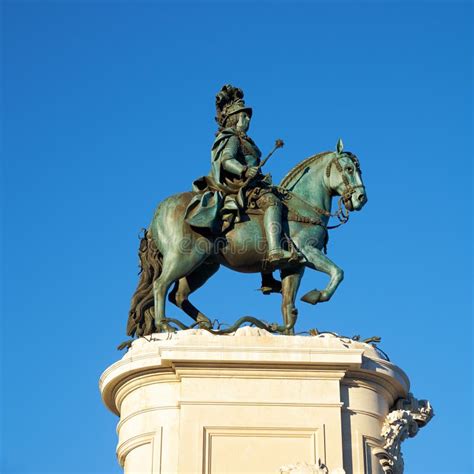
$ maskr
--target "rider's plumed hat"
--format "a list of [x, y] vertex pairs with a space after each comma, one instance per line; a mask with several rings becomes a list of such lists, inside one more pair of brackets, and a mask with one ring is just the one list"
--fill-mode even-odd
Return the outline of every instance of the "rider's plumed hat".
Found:
[[216, 121], [221, 127], [225, 125], [227, 118], [244, 110], [251, 118], [252, 114], [252, 108], [245, 106], [244, 99], [243, 101], [244, 94], [242, 90], [231, 85], [227, 84], [222, 87], [222, 88], [216, 96]]

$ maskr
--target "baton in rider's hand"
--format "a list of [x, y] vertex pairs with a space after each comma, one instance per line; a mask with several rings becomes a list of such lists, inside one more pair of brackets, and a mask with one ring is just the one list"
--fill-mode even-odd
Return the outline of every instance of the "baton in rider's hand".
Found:
[[249, 167], [247, 171], [248, 175], [248, 177], [243, 186], [244, 187], [248, 185], [258, 174], [259, 172], [268, 161], [273, 154], [278, 148], [283, 148], [284, 144], [283, 140], [279, 139], [278, 138], [275, 142], [275, 146], [274, 147], [264, 160], [256, 167]]

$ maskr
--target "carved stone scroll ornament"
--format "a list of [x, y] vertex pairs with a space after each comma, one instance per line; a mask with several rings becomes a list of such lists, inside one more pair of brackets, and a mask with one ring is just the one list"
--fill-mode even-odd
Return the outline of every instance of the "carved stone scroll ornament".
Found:
[[378, 458], [385, 474], [403, 474], [404, 468], [403, 456], [401, 452], [401, 443], [409, 437], [413, 437], [418, 433], [419, 429], [425, 426], [435, 414], [429, 401], [425, 400], [417, 400], [410, 392], [407, 399], [399, 399], [390, 413], [387, 415], [383, 425], [381, 434], [385, 441], [384, 448], [374, 450], [374, 454]]

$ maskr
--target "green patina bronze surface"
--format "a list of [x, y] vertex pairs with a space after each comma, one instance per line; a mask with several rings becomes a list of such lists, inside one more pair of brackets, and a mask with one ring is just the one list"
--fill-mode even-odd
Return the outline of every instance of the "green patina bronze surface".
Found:
[[[319, 153], [300, 162], [289, 171], [279, 185], [273, 184], [270, 175], [263, 175], [262, 168], [268, 158], [262, 161], [260, 149], [247, 134], [253, 110], [246, 106], [240, 89], [227, 85], [216, 95], [216, 105], [218, 129], [211, 153], [211, 169], [209, 174], [196, 180], [191, 191], [177, 194], [166, 199], [159, 205], [141, 241], [139, 252], [141, 271], [138, 287], [132, 299], [126, 333], [131, 336], [144, 336], [157, 332], [198, 327], [222, 334], [233, 331], [245, 322], [274, 332], [293, 334], [297, 315], [296, 296], [305, 267], [328, 274], [329, 280], [326, 289], [309, 291], [301, 300], [311, 304], [326, 302], [332, 297], [343, 278], [343, 271], [325, 255], [330, 217], [335, 215], [341, 223], [346, 222], [350, 212], [362, 209], [367, 200], [358, 159], [354, 154], [344, 151], [341, 139], [337, 144], [336, 151]], [[250, 316], [242, 317], [227, 329], [217, 327], [189, 301], [189, 296], [215, 274], [221, 265], [243, 273], [262, 273], [262, 294], [282, 293], [282, 324], [269, 324]], [[165, 310], [167, 295], [169, 300], [191, 318], [190, 323], [167, 317]], [[330, 210], [334, 196], [340, 196], [335, 214]], [[273, 271], [280, 271], [281, 282], [273, 277]], [[283, 146], [283, 141], [277, 140], [273, 151]]]

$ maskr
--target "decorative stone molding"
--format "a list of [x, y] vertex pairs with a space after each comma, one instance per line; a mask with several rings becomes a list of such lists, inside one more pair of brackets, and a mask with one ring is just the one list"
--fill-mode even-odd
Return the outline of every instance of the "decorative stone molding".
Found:
[[382, 429], [381, 434], [385, 441], [383, 449], [376, 449], [374, 453], [379, 460], [383, 469], [386, 474], [403, 474], [404, 468], [403, 456], [401, 452], [401, 443], [407, 438], [416, 436], [420, 428], [425, 426], [435, 414], [429, 401], [425, 400], [417, 400], [410, 392], [407, 399], [399, 399], [385, 419]]

